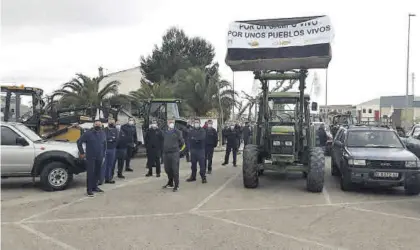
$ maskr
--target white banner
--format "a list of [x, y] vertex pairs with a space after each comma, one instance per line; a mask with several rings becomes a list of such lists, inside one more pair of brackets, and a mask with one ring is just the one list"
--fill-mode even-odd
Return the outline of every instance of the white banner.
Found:
[[258, 48], [273, 48], [310, 45], [325, 43], [330, 43], [333, 39], [334, 35], [334, 31], [328, 16], [317, 18], [311, 20], [291, 25], [270, 26], [266, 25], [258, 25], [236, 22], [231, 23], [229, 29], [227, 39], [228, 48], [243, 48], [247, 49]]

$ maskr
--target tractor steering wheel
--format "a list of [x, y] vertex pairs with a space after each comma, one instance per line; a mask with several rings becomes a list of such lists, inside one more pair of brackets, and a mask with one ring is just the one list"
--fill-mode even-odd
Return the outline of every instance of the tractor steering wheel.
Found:
[[277, 115], [275, 116], [281, 120], [280, 122], [284, 123], [283, 122], [284, 119], [280, 116], [284, 115], [287, 115], [289, 117], [290, 121], [293, 121], [294, 117], [291, 115], [287, 113], [283, 113], [279, 114], [275, 114]]

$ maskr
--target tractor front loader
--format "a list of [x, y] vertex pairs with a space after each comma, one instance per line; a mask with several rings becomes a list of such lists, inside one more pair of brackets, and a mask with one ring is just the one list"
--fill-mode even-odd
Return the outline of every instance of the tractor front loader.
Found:
[[[325, 158], [323, 148], [316, 146], [317, 131], [311, 123], [310, 110], [317, 110], [317, 102], [310, 103], [310, 97], [305, 92], [308, 69], [319, 68], [327, 68], [331, 58], [331, 48], [329, 42], [332, 38], [332, 34], [320, 37], [306, 33], [310, 26], [317, 29], [321, 23], [332, 32], [328, 17], [324, 16], [261, 20], [241, 21], [231, 24], [228, 36], [228, 50], [226, 61], [233, 71], [254, 71], [254, 79], [260, 80], [262, 92], [259, 97], [257, 117], [257, 123], [254, 129], [255, 133], [251, 144], [246, 145], [243, 151], [243, 183], [245, 188], [256, 188], [259, 183], [259, 176], [266, 170], [276, 171], [284, 173], [299, 172], [306, 178], [306, 189], [311, 192], [322, 192], [324, 184]], [[298, 92], [269, 92], [269, 82], [280, 80], [298, 81]], [[247, 32], [244, 30], [253, 30], [262, 34], [259, 39], [246, 39], [238, 36], [236, 32]], [[304, 34], [302, 38], [294, 38], [290, 36], [281, 43], [274, 37], [287, 34]]]

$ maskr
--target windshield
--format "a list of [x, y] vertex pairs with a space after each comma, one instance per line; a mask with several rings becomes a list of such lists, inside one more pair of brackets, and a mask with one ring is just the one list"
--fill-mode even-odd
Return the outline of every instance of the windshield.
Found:
[[180, 117], [177, 103], [167, 103], [167, 115], [168, 119], [178, 119]]
[[15, 127], [22, 133], [32, 141], [41, 141], [42, 139], [42, 138], [38, 136], [35, 132], [26, 126], [22, 124], [16, 124]]
[[373, 148], [377, 147], [382, 148], [382, 147], [389, 148], [403, 148], [403, 146], [397, 135], [394, 131], [348, 131], [347, 146], [350, 147], [366, 147]]
[[295, 110], [297, 105], [296, 104], [296, 100], [290, 99], [274, 99], [276, 100], [271, 100], [269, 101], [270, 113], [270, 121], [277, 122], [287, 123], [288, 122], [294, 122], [296, 113]]

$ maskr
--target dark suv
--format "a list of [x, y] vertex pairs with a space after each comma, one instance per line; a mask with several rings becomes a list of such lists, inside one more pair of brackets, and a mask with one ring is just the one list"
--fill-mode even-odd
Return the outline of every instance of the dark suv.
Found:
[[395, 131], [388, 128], [364, 126], [350, 126], [347, 128], [341, 127], [334, 138], [331, 159], [331, 172], [333, 176], [340, 176], [341, 190], [346, 191], [353, 189], [354, 184], [361, 184], [385, 186], [404, 186], [407, 195], [418, 195], [420, 192], [420, 164], [419, 160], [413, 153], [408, 150]]

